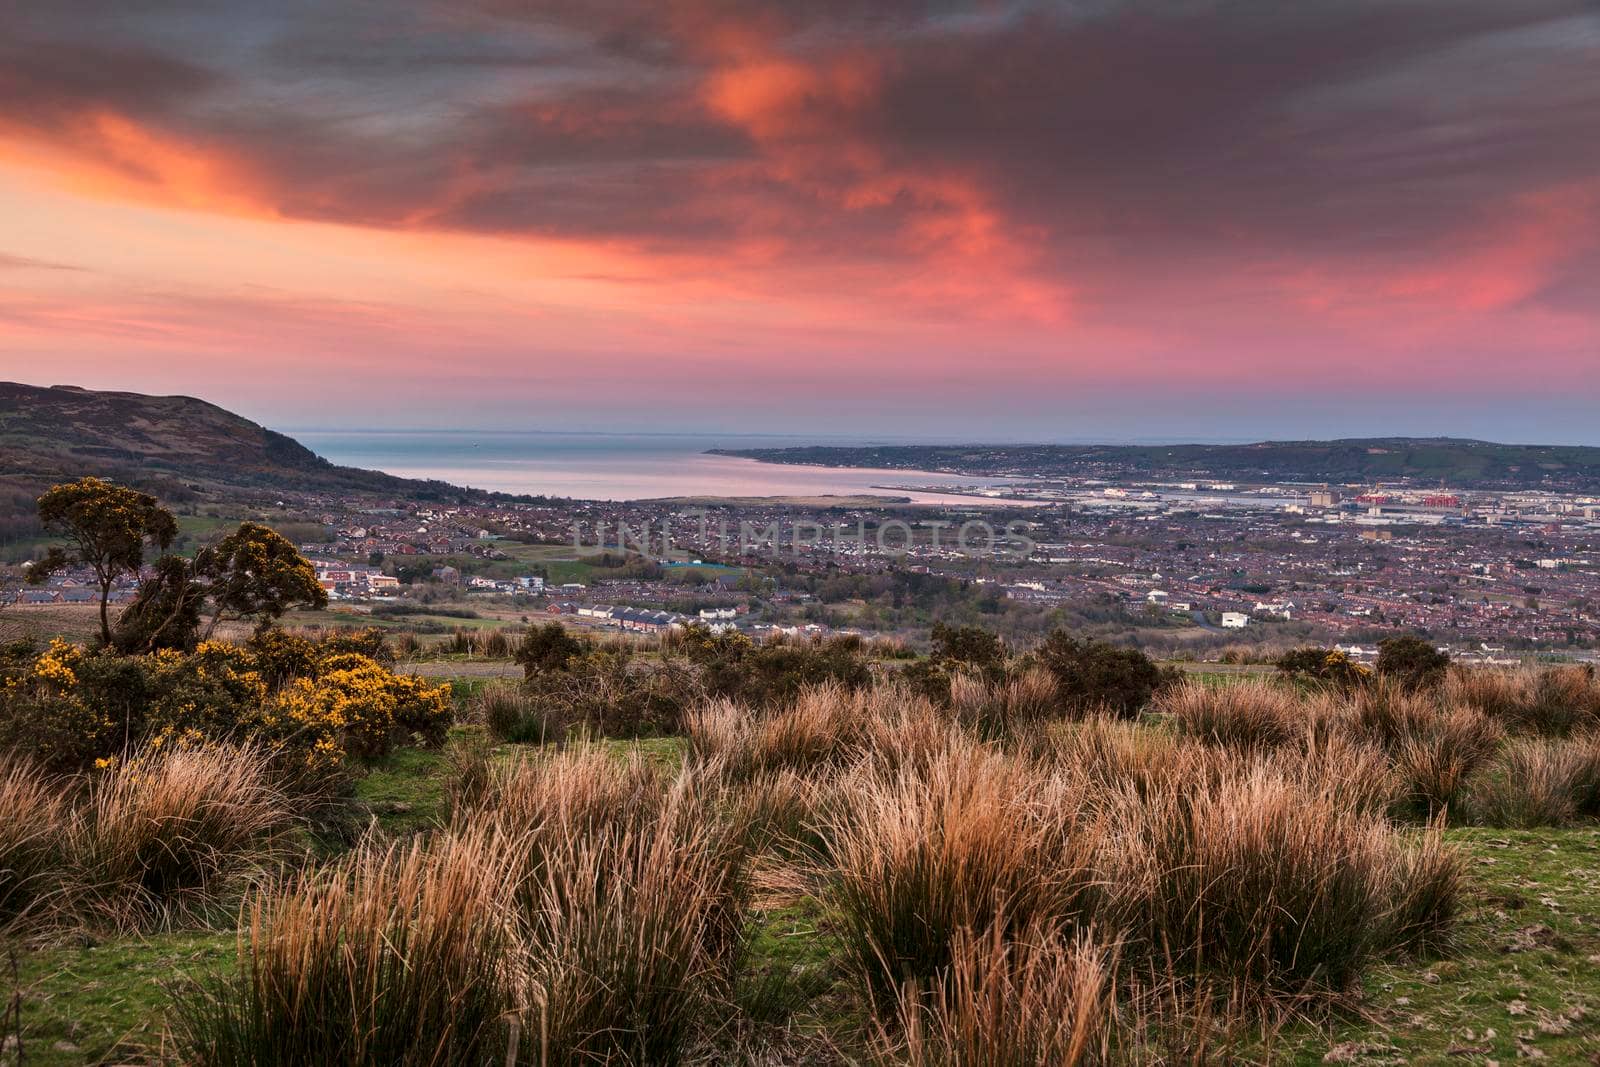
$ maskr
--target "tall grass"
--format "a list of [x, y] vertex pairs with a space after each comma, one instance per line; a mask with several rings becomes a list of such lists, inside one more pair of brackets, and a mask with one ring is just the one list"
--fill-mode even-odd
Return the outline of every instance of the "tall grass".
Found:
[[686, 732], [691, 753], [700, 761], [717, 760], [727, 775], [735, 780], [784, 769], [802, 773], [846, 766], [871, 753], [891, 762], [926, 754], [930, 748], [944, 748], [950, 733], [950, 722], [925, 699], [899, 686], [887, 685], [857, 691], [832, 682], [804, 688], [789, 702], [772, 709], [754, 710], [727, 699], [705, 702], [687, 717]]
[[483, 726], [492, 737], [499, 741], [541, 744], [564, 739], [570, 725], [565, 709], [548, 700], [541, 700], [521, 684], [496, 679], [485, 683], [473, 696], [469, 705], [469, 719]]
[[493, 766], [480, 804], [481, 812], [511, 834], [528, 834], [535, 843], [596, 836], [606, 831], [638, 827], [656, 819], [666, 795], [663, 771], [635, 751], [620, 759], [600, 747], [583, 745], [552, 754], [545, 753]]
[[75, 916], [120, 930], [144, 930], [199, 917], [252, 874], [260, 874], [273, 852], [273, 838], [295, 819], [289, 800], [271, 786], [267, 757], [261, 750], [219, 745], [145, 753], [119, 762], [89, 778], [84, 797], [69, 821], [66, 842], [68, 867], [63, 895]]
[[1504, 736], [1503, 731], [1485, 715], [1469, 708], [1454, 708], [1415, 722], [1398, 740], [1391, 752], [1395, 765], [1415, 805], [1431, 814], [1451, 810], [1477, 776], [1493, 759]]
[[41, 769], [20, 756], [0, 755], [0, 930], [26, 916], [49, 895], [64, 865], [68, 823], [61, 783], [49, 781]]
[[950, 964], [926, 993], [916, 982], [902, 986], [895, 1011], [896, 1028], [880, 1028], [876, 1050], [878, 1063], [917, 1067], [1036, 1067], [1044, 1064], [1068, 1066], [1103, 1062], [1107, 1057], [1113, 1012], [1114, 970], [1110, 952], [1083, 937], [1071, 937], [1047, 924], [1037, 922], [1010, 939], [1002, 936], [998, 925], [986, 933], [959, 932], [953, 942]]
[[863, 768], [844, 787], [842, 801], [824, 829], [831, 899], [842, 918], [846, 954], [870, 996], [880, 1007], [894, 1003], [904, 982], [929, 982], [949, 964], [956, 933], [1075, 917], [1092, 911], [1096, 880], [1092, 862], [1100, 829], [1080, 820], [1083, 798], [1077, 788], [1040, 776], [1015, 759], [970, 746], [950, 750], [924, 767], [904, 767], [890, 775]]
[[1054, 676], [1041, 668], [1033, 667], [1000, 681], [991, 681], [972, 674], [956, 674], [950, 681], [950, 703], [957, 720], [986, 739], [998, 739], [1036, 728], [1060, 716], [1062, 712], [1060, 692]]
[[1110, 822], [1117, 835], [1106, 861], [1107, 878], [1118, 887], [1119, 921], [1134, 950], [1166, 970], [1182, 974], [1213, 972], [1270, 991], [1347, 987], [1382, 946], [1391, 830], [1377, 817], [1361, 815], [1309, 793], [1267, 768], [1257, 767], [1218, 783], [1189, 791], [1149, 795], [1126, 788], [1112, 798]]
[[1443, 698], [1451, 705], [1473, 708], [1511, 730], [1561, 735], [1600, 724], [1600, 684], [1589, 666], [1570, 665], [1545, 668], [1525, 668], [1510, 672], [1456, 667], [1446, 676]]
[[747, 887], [743, 839], [734, 824], [718, 817], [698, 783], [686, 775], [674, 782], [653, 822], [534, 844], [539, 853], [517, 894], [522, 945], [516, 958], [526, 1029], [537, 1063], [591, 1063], [671, 1064], [681, 1062], [730, 988], [744, 921]]
[[320, 876], [261, 895], [251, 903], [240, 939], [238, 972], [177, 989], [170, 1020], [172, 1037], [182, 1062], [213, 1067], [233, 1067], [322, 1063], [429, 1065], [499, 1061], [509, 1044], [508, 1017], [516, 1002], [504, 968], [513, 944], [505, 904], [512, 852], [500, 834], [481, 832], [403, 846], [368, 845]]
[[1479, 816], [1491, 825], [1524, 828], [1567, 825], [1578, 818], [1600, 815], [1600, 737], [1590, 735], [1569, 739], [1517, 739], [1507, 746], [1493, 774], [1474, 792]]
[[1156, 695], [1153, 711], [1170, 716], [1185, 734], [1207, 742], [1238, 748], [1269, 748], [1287, 743], [1300, 732], [1302, 709], [1295, 693], [1281, 685], [1259, 680], [1249, 680], [1218, 686], [1190, 680], [1164, 690]]

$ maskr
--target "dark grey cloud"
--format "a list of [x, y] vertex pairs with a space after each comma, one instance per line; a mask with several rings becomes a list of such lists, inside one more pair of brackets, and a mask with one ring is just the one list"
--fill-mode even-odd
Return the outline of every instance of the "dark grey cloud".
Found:
[[[265, 177], [283, 213], [376, 226], [411, 225], [624, 239], [685, 249], [741, 236], [780, 238], [799, 254], [885, 257], [918, 221], [960, 210], [914, 179], [930, 175], [970, 183], [1002, 224], [1063, 274], [1101, 265], [1110, 279], [1161, 262], [1301, 256], [1392, 264], [1443, 253], [1504, 219], [1521, 198], [1600, 182], [1600, 14], [1589, 0], [1229, 0], [1201, 3], [937, 3], [776, 0], [483, 0], [194, 5], [167, 0], [135, 5], [66, 0], [29, 6], [0, 53], [0, 116], [40, 129], [69, 123], [74, 113], [105, 108], [239, 156]], [[762, 137], [706, 104], [706, 83], [717, 71], [765, 61], [823, 70], [844, 62], [867, 71], [871, 90], [844, 98], [820, 90], [787, 102], [786, 128]], [[908, 175], [900, 193], [840, 207], [876, 167], [883, 183]], [[1540, 297], [1565, 304], [1584, 289], [1577, 279], [1554, 279]]]

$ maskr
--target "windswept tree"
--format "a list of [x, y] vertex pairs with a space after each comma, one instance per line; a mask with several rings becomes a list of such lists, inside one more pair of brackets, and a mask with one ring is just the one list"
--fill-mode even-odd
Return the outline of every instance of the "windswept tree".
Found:
[[38, 499], [38, 515], [45, 528], [65, 538], [67, 547], [55, 546], [28, 570], [28, 582], [38, 585], [62, 569], [81, 564], [92, 570], [100, 589], [100, 625], [102, 642], [112, 643], [108, 606], [111, 589], [120, 576], [137, 572], [143, 566], [147, 544], [164, 553], [178, 536], [177, 520], [150, 495], [94, 477], [86, 477], [74, 482], [54, 486]]
[[303, 557], [293, 543], [269, 527], [255, 522], [244, 522], [236, 531], [198, 553], [194, 565], [195, 575], [212, 603], [212, 614], [201, 638], [208, 638], [223, 619], [255, 619], [260, 626], [270, 624], [295, 605], [322, 608], [329, 602], [310, 562]]

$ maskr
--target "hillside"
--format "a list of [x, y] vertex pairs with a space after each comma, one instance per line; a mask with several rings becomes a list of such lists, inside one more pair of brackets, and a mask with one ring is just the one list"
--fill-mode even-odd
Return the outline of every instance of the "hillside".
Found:
[[1406, 480], [1421, 484], [1468, 488], [1600, 490], [1600, 448], [1583, 446], [1514, 445], [1452, 438], [1370, 438], [1327, 441], [1294, 441], [1228, 445], [1193, 444], [1142, 446], [1099, 445], [821, 446], [717, 451], [767, 462], [935, 471], [987, 476], [1189, 479], [1210, 477], [1232, 481], [1327, 482]]
[[212, 495], [241, 490], [373, 493], [436, 501], [467, 498], [468, 491], [442, 482], [413, 480], [329, 463], [286, 435], [268, 429], [207, 402], [185, 396], [159, 397], [133, 393], [92, 391], [70, 386], [40, 387], [0, 381], [0, 490], [12, 497], [32, 497], [50, 484], [93, 474], [154, 490], [171, 500], [174, 493]]

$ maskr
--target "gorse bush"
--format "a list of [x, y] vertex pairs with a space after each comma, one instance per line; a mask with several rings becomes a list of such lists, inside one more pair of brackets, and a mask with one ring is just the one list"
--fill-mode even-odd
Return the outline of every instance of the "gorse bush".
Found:
[[1097, 708], [1106, 709], [1125, 718], [1135, 717], [1161, 687], [1175, 681], [1175, 675], [1159, 667], [1141, 651], [1100, 642], [1076, 639], [1060, 629], [1052, 632], [1034, 654], [1041, 666], [1054, 676], [1062, 699], [1066, 706], [1081, 712]]
[[1283, 674], [1338, 689], [1348, 690], [1369, 680], [1373, 673], [1371, 669], [1350, 659], [1346, 653], [1337, 649], [1325, 649], [1318, 647], [1306, 647], [1291, 650], [1282, 654], [1275, 662], [1276, 669]]
[[381, 755], [401, 742], [440, 744], [453, 717], [447, 689], [410, 675], [398, 675], [364, 653], [345, 650], [345, 642], [370, 647], [363, 638], [320, 646], [290, 635], [259, 634], [247, 646], [207, 640], [189, 654], [168, 650], [141, 656], [122, 656], [57, 641], [38, 653], [9, 655], [2, 666], [6, 683], [0, 690], [0, 750], [19, 752], [55, 771], [81, 770], [144, 745], [256, 742], [303, 771], [334, 772], [352, 757]]
[[1413, 635], [1400, 635], [1380, 641], [1374, 669], [1377, 675], [1409, 689], [1419, 689], [1434, 686], [1441, 682], [1450, 664], [1450, 657], [1426, 641]]

